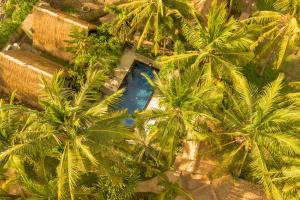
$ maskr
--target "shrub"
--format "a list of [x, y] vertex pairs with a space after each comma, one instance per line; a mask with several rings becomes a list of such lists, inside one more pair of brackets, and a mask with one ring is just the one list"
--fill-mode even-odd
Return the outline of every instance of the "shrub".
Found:
[[9, 0], [4, 4], [5, 18], [0, 23], [0, 48], [3, 48], [7, 42], [9, 38], [9, 37], [18, 27], [26, 17], [31, 10], [33, 5], [38, 1], [36, 0]]

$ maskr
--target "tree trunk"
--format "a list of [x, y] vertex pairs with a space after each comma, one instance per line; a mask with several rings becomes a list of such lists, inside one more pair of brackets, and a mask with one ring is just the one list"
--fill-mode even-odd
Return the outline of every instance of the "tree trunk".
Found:
[[166, 45], [166, 39], [164, 39], [163, 44], [163, 55], [165, 55]]
[[230, 17], [231, 15], [233, 3], [233, 0], [228, 0], [228, 11]]
[[266, 66], [265, 63], [260, 69], [259, 73], [257, 74], [261, 77], [263, 77]]

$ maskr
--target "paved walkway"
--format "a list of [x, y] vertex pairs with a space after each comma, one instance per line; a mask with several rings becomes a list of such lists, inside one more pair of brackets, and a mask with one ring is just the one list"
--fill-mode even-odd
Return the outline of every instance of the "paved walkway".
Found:
[[[175, 170], [167, 172], [166, 174], [171, 182], [175, 182], [177, 183], [196, 200], [266, 200], [265, 194], [261, 188], [246, 181], [242, 180], [235, 180], [229, 175], [212, 180], [209, 177], [210, 172], [214, 170], [218, 163], [213, 159], [209, 159], [198, 155], [197, 151], [203, 156], [205, 147], [201, 146], [197, 143], [189, 141], [185, 143], [183, 153], [177, 157], [175, 164]], [[158, 193], [164, 190], [162, 187], [158, 185], [158, 178], [154, 178], [138, 185], [138, 192], [154, 192]], [[183, 196], [179, 196], [174, 200], [188, 200]]]

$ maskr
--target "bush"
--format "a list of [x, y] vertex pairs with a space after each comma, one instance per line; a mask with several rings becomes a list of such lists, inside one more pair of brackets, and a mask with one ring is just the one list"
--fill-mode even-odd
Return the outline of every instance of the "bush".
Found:
[[3, 48], [6, 44], [10, 36], [18, 27], [26, 17], [31, 10], [33, 5], [38, 1], [36, 0], [8, 0], [4, 6], [5, 16], [4, 20], [0, 22], [0, 48]]
[[117, 66], [124, 49], [124, 44], [117, 38], [113, 36], [110, 32], [110, 25], [106, 24], [102, 24], [97, 28], [96, 32], [87, 35], [83, 32], [74, 29], [70, 35], [72, 39], [68, 42], [70, 46], [66, 49], [73, 54], [73, 67], [71, 70], [71, 75], [76, 81], [75, 85], [80, 85], [80, 82], [84, 81], [86, 71], [88, 67], [97, 68], [103, 71], [103, 75], [110, 76], [114, 73], [114, 68]]

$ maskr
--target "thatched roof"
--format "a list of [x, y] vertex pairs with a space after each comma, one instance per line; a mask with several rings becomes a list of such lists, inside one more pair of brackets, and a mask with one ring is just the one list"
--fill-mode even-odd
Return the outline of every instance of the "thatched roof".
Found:
[[28, 37], [32, 39], [32, 35], [33, 35], [32, 31], [33, 21], [33, 15], [31, 14], [29, 14], [21, 24], [20, 28], [21, 26], [21, 28], [25, 33]]
[[69, 36], [71, 32], [74, 28], [84, 31], [88, 34], [89, 30], [93, 30], [96, 29], [96, 26], [82, 20], [76, 18], [58, 10], [56, 10], [48, 6], [42, 5], [39, 6], [35, 6], [33, 10], [33, 46], [41, 50], [46, 51], [55, 56], [61, 58], [65, 60], [71, 60], [72, 56], [65, 50], [68, 45], [65, 41], [71, 40]]
[[7, 93], [12, 93], [10, 92], [16, 91], [18, 96], [23, 102], [35, 107], [38, 107], [37, 101], [42, 87], [40, 79], [40, 76], [44, 76], [46, 79], [50, 80], [55, 72], [64, 69], [55, 63], [37, 55], [26, 51], [16, 50], [11, 50], [4, 52], [0, 52], [0, 89]]

